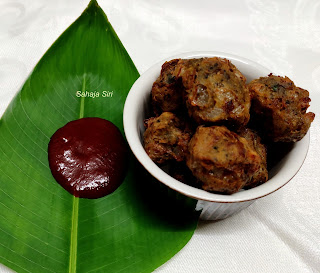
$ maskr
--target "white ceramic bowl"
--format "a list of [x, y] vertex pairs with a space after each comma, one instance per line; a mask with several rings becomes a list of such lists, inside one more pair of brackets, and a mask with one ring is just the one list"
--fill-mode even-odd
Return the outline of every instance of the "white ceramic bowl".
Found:
[[148, 172], [158, 180], [170, 188], [185, 195], [198, 200], [197, 209], [202, 210], [201, 219], [213, 220], [222, 219], [232, 215], [247, 207], [255, 200], [263, 197], [279, 189], [292, 179], [302, 165], [307, 154], [309, 143], [309, 133], [300, 141], [294, 144], [290, 152], [269, 172], [269, 180], [265, 183], [257, 187], [248, 190], [244, 190], [231, 195], [224, 195], [212, 193], [187, 185], [175, 179], [160, 168], [149, 158], [143, 147], [144, 120], [150, 112], [150, 95], [152, 84], [156, 80], [160, 73], [161, 67], [164, 62], [177, 58], [224, 57], [228, 59], [242, 72], [249, 82], [254, 79], [262, 76], [266, 76], [272, 71], [250, 60], [237, 56], [225, 53], [217, 52], [191, 52], [170, 57], [154, 65], [149, 69], [135, 82], [130, 91], [125, 102], [123, 118], [125, 134], [130, 147], [135, 156]]

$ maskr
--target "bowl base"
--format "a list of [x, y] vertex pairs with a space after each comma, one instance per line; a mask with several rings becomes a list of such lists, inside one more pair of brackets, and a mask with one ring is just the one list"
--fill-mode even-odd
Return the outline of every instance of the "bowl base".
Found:
[[211, 202], [200, 200], [197, 203], [196, 209], [197, 211], [201, 211], [200, 219], [203, 220], [219, 220], [227, 218], [233, 215], [250, 206], [255, 200], [248, 201], [244, 202], [230, 203], [221, 203]]

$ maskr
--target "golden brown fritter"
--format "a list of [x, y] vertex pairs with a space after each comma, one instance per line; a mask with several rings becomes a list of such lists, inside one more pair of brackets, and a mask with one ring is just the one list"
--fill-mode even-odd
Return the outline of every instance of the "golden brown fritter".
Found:
[[170, 176], [183, 183], [194, 187], [198, 187], [199, 189], [199, 183], [197, 183], [197, 180], [193, 175], [189, 168], [186, 166], [185, 161], [181, 162], [172, 162], [169, 167], [169, 172]]
[[197, 179], [202, 182], [202, 187], [204, 190], [224, 193], [229, 194], [235, 193], [245, 186], [259, 168], [262, 160], [258, 153], [250, 146], [246, 139], [229, 130], [223, 126], [217, 126], [207, 127], [199, 126], [196, 132], [189, 142], [188, 148], [189, 152], [186, 161], [187, 165]]
[[275, 76], [271, 74], [267, 77], [262, 77], [253, 81], [248, 85], [252, 99], [252, 110], [256, 120], [263, 125], [264, 132], [272, 141], [279, 142], [295, 142], [301, 140], [307, 132], [315, 116], [313, 112], [306, 113], [310, 100], [308, 91], [295, 86], [293, 82], [287, 77]]
[[177, 75], [182, 78], [182, 82], [185, 92], [185, 100], [189, 115], [194, 118], [194, 120], [200, 124], [213, 123], [225, 123], [235, 125], [239, 127], [244, 126], [248, 123], [250, 117], [249, 113], [250, 107], [250, 95], [246, 85], [246, 79], [242, 74], [229, 60], [217, 57], [205, 58], [184, 60], [180, 60], [177, 65], [178, 69]]
[[257, 133], [247, 128], [245, 128], [239, 132], [239, 136], [240, 136], [246, 139], [251, 148], [255, 150], [259, 155], [261, 159], [261, 161], [260, 165], [258, 169], [253, 175], [251, 179], [246, 183], [245, 188], [252, 188], [259, 185], [264, 183], [268, 180], [267, 159], [267, 151], [265, 146], [261, 143], [261, 139]]
[[182, 96], [182, 89], [181, 80], [177, 76], [177, 72], [176, 66], [180, 59], [175, 59], [168, 62], [165, 62], [162, 66], [161, 72], [159, 77], [154, 83], [151, 90], [152, 104], [154, 112], [157, 116], [163, 112], [172, 112], [178, 110], [183, 103]]
[[160, 164], [164, 163], [170, 160], [183, 161], [185, 158], [185, 154], [187, 151], [187, 146], [189, 141], [191, 137], [191, 133], [186, 124], [178, 118], [172, 113], [168, 112], [164, 112], [158, 117], [148, 119], [145, 123], [147, 128], [144, 134], [144, 147], [147, 153], [152, 160], [157, 163]]

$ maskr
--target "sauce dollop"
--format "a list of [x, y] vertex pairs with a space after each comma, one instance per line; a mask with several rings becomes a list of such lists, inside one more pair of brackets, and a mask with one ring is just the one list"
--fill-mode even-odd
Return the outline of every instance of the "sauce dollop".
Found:
[[127, 168], [128, 152], [126, 143], [120, 131], [112, 122], [99, 118], [83, 118], [68, 123], [53, 134], [49, 143], [48, 152], [49, 165], [53, 176], [61, 186], [76, 197], [89, 198], [99, 198], [111, 193], [119, 187], [125, 177]]

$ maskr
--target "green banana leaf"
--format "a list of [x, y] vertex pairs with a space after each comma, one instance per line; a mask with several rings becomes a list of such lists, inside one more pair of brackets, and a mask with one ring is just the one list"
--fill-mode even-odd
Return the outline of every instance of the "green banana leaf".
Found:
[[[53, 133], [68, 122], [83, 117], [101, 117], [109, 120], [119, 127], [123, 134], [122, 115], [125, 98], [130, 88], [139, 75], [137, 70], [103, 12], [95, 1], [91, 1], [86, 10], [58, 39], [45, 54], [36, 66], [19, 93], [15, 97], [0, 120], [0, 262], [18, 272], [151, 272], [176, 254], [190, 239], [197, 224], [198, 214], [194, 211], [195, 201], [178, 195], [152, 179], [131, 155], [129, 171], [122, 185], [112, 194], [102, 198], [93, 200], [75, 198], [67, 192], [54, 180], [48, 167], [47, 148], [49, 140]], [[77, 97], [77, 91], [99, 92], [99, 97], [91, 98]], [[103, 91], [109, 91], [109, 97], [103, 97]]]

